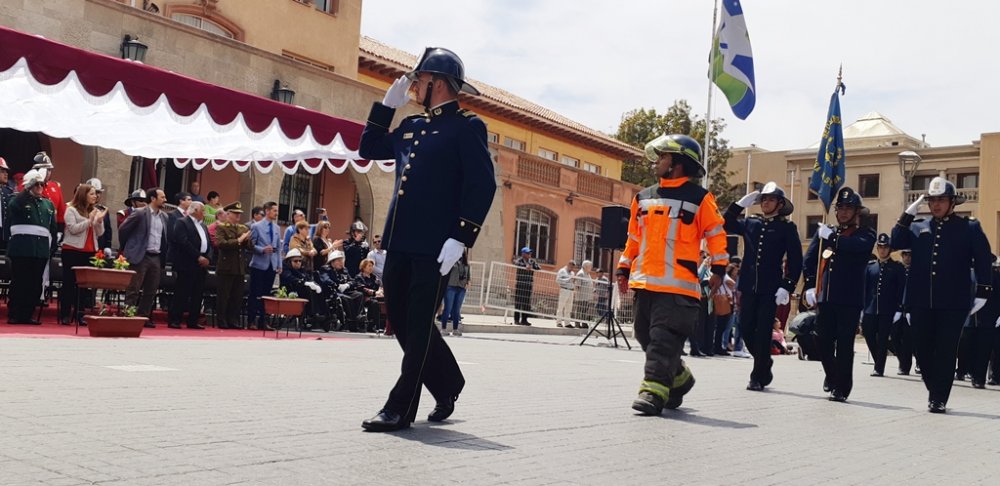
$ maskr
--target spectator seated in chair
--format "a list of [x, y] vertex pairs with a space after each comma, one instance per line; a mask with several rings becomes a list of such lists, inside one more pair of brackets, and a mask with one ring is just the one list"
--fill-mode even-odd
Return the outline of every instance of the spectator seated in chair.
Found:
[[366, 325], [360, 321], [359, 317], [361, 313], [364, 294], [358, 290], [354, 280], [347, 271], [344, 265], [345, 256], [343, 251], [336, 250], [329, 253], [328, 264], [320, 270], [319, 277], [325, 290], [329, 291], [331, 295], [336, 295], [344, 313], [342, 323], [348, 330], [357, 331], [364, 331]]
[[380, 306], [377, 298], [381, 295], [381, 281], [374, 273], [375, 264], [374, 260], [366, 258], [359, 263], [359, 272], [355, 277], [355, 286], [363, 295], [363, 304], [367, 312], [367, 323], [366, 330], [369, 332], [375, 332], [379, 326], [380, 319], [379, 318]]
[[303, 270], [304, 257], [299, 249], [292, 249], [285, 255], [285, 262], [280, 278], [280, 284], [290, 292], [295, 292], [302, 298], [309, 301], [303, 317], [311, 324], [316, 324], [326, 332], [330, 332], [330, 324], [329, 311], [325, 301], [322, 297], [323, 289], [313, 278], [311, 273]]

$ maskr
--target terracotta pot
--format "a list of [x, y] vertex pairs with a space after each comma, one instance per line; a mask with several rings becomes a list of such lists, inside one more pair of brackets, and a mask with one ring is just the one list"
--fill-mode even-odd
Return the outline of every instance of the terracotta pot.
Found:
[[86, 316], [88, 330], [91, 337], [139, 337], [143, 329], [144, 323], [148, 320], [144, 317], [92, 316]]
[[76, 266], [71, 268], [75, 273], [78, 287], [83, 288], [117, 290], [126, 290], [136, 272], [129, 270], [120, 270], [100, 268], [84, 266]]
[[274, 315], [293, 316], [300, 316], [304, 311], [305, 306], [309, 301], [305, 299], [297, 299], [270, 297], [264, 296], [262, 299], [264, 303], [264, 307], [266, 314]]

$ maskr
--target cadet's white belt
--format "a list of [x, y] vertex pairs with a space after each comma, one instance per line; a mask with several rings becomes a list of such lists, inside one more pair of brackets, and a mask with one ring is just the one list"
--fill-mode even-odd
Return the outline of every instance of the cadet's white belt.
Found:
[[10, 227], [11, 236], [20, 234], [23, 235], [31, 235], [51, 239], [51, 232], [46, 228], [40, 226], [28, 224], [17, 224]]

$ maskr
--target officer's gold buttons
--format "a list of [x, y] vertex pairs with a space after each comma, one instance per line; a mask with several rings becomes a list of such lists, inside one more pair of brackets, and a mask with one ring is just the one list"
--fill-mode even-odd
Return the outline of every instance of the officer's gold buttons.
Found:
[[416, 154], [411, 152], [409, 155], [410, 158], [415, 158]]
[[399, 196], [403, 196], [404, 194], [404, 190], [400, 189], [397, 193]]
[[401, 177], [401, 181], [404, 182], [408, 181], [407, 180], [407, 175], [406, 177], [405, 175]]
[[411, 164], [406, 164], [404, 167], [405, 170], [407, 170], [411, 169]]
[[422, 135], [426, 135], [426, 131], [425, 130], [421, 130], [420, 134]]
[[478, 228], [473, 228], [473, 232], [475, 233], [479, 231], [477, 230], [480, 228], [476, 227]]
[[466, 225], [465, 221], [461, 221], [460, 223], [460, 227], [464, 227]]
[[417, 141], [414, 141], [414, 145], [417, 146], [415, 145], [419, 145], [419, 140], [415, 140]]

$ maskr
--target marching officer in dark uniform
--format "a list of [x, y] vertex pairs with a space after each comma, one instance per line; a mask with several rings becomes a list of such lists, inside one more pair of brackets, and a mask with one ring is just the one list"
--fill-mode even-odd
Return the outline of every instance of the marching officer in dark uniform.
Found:
[[893, 323], [903, 318], [900, 306], [905, 286], [906, 271], [902, 264], [891, 259], [890, 236], [883, 233], [878, 235], [876, 243], [876, 259], [868, 263], [865, 276], [865, 305], [861, 322], [863, 335], [874, 360], [874, 369], [871, 376], [884, 377], [885, 365], [887, 357], [889, 337]]
[[42, 288], [43, 274], [50, 258], [55, 249], [57, 229], [54, 204], [43, 193], [46, 182], [45, 170], [32, 169], [27, 172], [23, 179], [24, 190], [19, 193], [10, 201], [8, 209], [10, 229], [10, 237], [7, 254], [11, 261], [11, 272], [16, 278], [11, 279], [10, 297], [8, 301], [8, 324], [41, 324], [33, 317], [34, 310], [38, 306]]
[[513, 265], [517, 267], [515, 281], [515, 305], [514, 320], [514, 325], [521, 325], [530, 326], [531, 324], [528, 319], [531, 308], [531, 296], [533, 292], [534, 272], [541, 269], [538, 263], [532, 256], [532, 249], [526, 246], [521, 249], [521, 256], [513, 260]]
[[833, 227], [820, 223], [805, 256], [803, 272], [805, 279], [805, 299], [810, 306], [818, 304], [817, 324], [820, 353], [825, 374], [824, 391], [831, 391], [830, 401], [846, 402], [853, 386], [852, 375], [855, 337], [865, 300], [865, 270], [876, 239], [874, 229], [859, 226], [860, 217], [864, 208], [862, 198], [852, 188], [844, 187], [838, 191], [835, 207], [837, 226]]
[[241, 203], [237, 201], [224, 207], [227, 220], [218, 225], [216, 231], [216, 239], [218, 247], [218, 259], [216, 265], [216, 272], [218, 283], [216, 306], [216, 314], [219, 320], [218, 327], [222, 329], [234, 329], [241, 328], [240, 316], [245, 288], [245, 277], [248, 265], [247, 255], [254, 248], [249, 228], [239, 222], [243, 212]]
[[[990, 246], [978, 220], [955, 215], [954, 208], [966, 200], [947, 179], [936, 177], [930, 183], [926, 197], [922, 195], [902, 214], [892, 232], [892, 244], [894, 248], [911, 248], [913, 253], [912, 265], [908, 276], [905, 303], [910, 312], [912, 329], [916, 336], [917, 358], [929, 396], [928, 410], [933, 413], [945, 413], [952, 385], [958, 344], [964, 323], [985, 304], [992, 291], [991, 259]], [[913, 221], [925, 198], [933, 218], [925, 220]]]
[[[787, 304], [800, 276], [802, 265], [801, 243], [796, 225], [786, 218], [795, 210], [792, 204], [786, 197], [784, 191], [773, 182], [768, 182], [761, 190], [751, 192], [730, 206], [724, 215], [726, 234], [743, 236], [744, 252], [737, 289], [741, 292], [739, 324], [742, 336], [754, 358], [754, 365], [747, 390], [761, 391], [772, 382], [771, 338], [777, 306]], [[743, 210], [759, 202], [763, 214], [740, 218]], [[783, 270], [783, 261], [787, 256], [787, 271]]]
[[10, 187], [9, 180], [9, 168], [4, 158], [0, 156], [0, 251], [6, 250], [8, 241], [10, 237], [9, 210], [9, 204], [14, 195], [14, 190]]
[[[963, 330], [963, 333], [968, 333], [969, 343], [968, 370], [972, 387], [979, 389], [985, 388], [987, 381], [987, 373], [996, 342], [997, 324], [1000, 320], [1000, 263], [994, 254], [991, 275], [993, 289], [985, 305], [977, 312], [971, 316], [969, 322]], [[963, 340], [967, 337], [963, 335]]]
[[[388, 431], [406, 428], [415, 418], [422, 386], [426, 386], [437, 402], [427, 420], [440, 422], [454, 411], [454, 403], [464, 386], [464, 379], [454, 356], [435, 327], [434, 317], [447, 285], [446, 275], [468, 247], [473, 245], [492, 202], [496, 187], [493, 164], [488, 148], [485, 123], [473, 113], [460, 108], [457, 98], [460, 91], [475, 95], [479, 92], [465, 81], [463, 64], [454, 52], [442, 48], [427, 48], [412, 72], [398, 79], [388, 90], [382, 103], [374, 103], [361, 139], [359, 153], [366, 159], [396, 159], [396, 186], [383, 233], [383, 246], [388, 252], [384, 271], [385, 293], [388, 316], [404, 354], [401, 375], [380, 412], [362, 425], [368, 431]], [[427, 112], [405, 118], [394, 131], [389, 129], [395, 110], [408, 102], [410, 87]]]
[[[909, 375], [912, 366], [914, 351], [913, 335], [910, 324], [910, 315], [905, 305], [906, 282], [908, 278], [912, 259], [912, 253], [910, 249], [902, 249], [900, 253], [901, 263], [904, 269], [903, 280], [903, 289], [899, 304], [900, 317], [895, 319], [892, 325], [891, 341], [892, 351], [896, 355], [899, 365], [897, 375]], [[915, 371], [920, 374], [919, 366]]]

